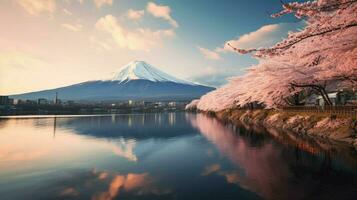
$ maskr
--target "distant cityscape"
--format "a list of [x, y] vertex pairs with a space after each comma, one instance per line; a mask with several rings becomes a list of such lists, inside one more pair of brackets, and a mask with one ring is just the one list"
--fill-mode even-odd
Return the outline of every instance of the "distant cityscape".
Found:
[[56, 91], [53, 99], [39, 98], [35, 100], [31, 99], [15, 99], [8, 96], [0, 96], [0, 115], [4, 115], [49, 114], [111, 114], [143, 112], [161, 112], [166, 111], [171, 112], [184, 110], [185, 106], [190, 101], [155, 101], [135, 100], [117, 101], [113, 100], [103, 101], [84, 101], [62, 100]]

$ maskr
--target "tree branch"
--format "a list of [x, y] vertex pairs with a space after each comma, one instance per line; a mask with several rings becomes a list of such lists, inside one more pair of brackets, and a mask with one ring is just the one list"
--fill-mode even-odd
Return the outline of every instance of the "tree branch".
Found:
[[[319, 7], [316, 9], [305, 9], [306, 10], [321, 11], [327, 11], [332, 9], [336, 9], [342, 6], [347, 6], [356, 2], [357, 2], [357, 0], [353, 0], [349, 1], [340, 3], [331, 4]], [[304, 9], [300, 9], [303, 10], [304, 10]]]
[[[290, 43], [283, 46], [279, 46], [266, 49], [250, 49], [244, 50], [246, 49], [241, 49], [234, 47], [229, 43], [226, 44], [231, 47], [231, 48], [239, 53], [244, 54], [255, 52], [258, 52], [282, 50], [287, 49], [296, 44], [306, 39], [317, 36], [332, 32], [334, 31], [341, 30], [342, 27], [341, 26], [337, 26], [330, 29], [326, 30], [316, 33], [307, 35], [302, 37], [297, 40], [290, 42]], [[357, 26], [357, 22], [356, 22], [354, 23], [353, 23], [343, 27], [344, 28], [349, 28]]]

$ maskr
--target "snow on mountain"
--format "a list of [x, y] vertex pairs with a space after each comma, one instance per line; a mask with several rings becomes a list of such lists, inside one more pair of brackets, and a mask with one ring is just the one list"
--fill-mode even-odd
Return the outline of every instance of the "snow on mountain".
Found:
[[159, 70], [153, 66], [143, 61], [133, 61], [124, 66], [117, 72], [114, 75], [111, 79], [113, 81], [126, 82], [132, 80], [139, 80], [137, 79], [147, 80], [155, 82], [172, 82], [179, 83], [183, 84], [196, 85], [195, 83], [179, 79], [172, 76], [164, 72]]

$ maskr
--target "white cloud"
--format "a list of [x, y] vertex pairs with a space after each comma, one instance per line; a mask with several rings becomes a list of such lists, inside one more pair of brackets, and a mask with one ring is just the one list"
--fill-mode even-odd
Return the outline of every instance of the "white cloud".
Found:
[[198, 49], [205, 58], [212, 60], [220, 60], [221, 58], [219, 54], [220, 53], [218, 53], [215, 51], [210, 50], [205, 48], [199, 47], [198, 48]]
[[71, 24], [65, 23], [60, 25], [62, 26], [62, 27], [71, 31], [77, 32], [81, 30], [83, 26], [80, 24]]
[[63, 11], [65, 15], [72, 16], [73, 15], [72, 12], [71, 12], [68, 10], [64, 8]]
[[228, 79], [239, 74], [240, 74], [244, 73], [241, 67], [233, 66], [235, 67], [224, 65], [220, 65], [222, 66], [205, 66], [204, 69], [197, 74], [193, 74], [189, 77], [186, 79], [206, 85], [217, 87], [221, 86], [227, 83], [228, 83]]
[[[38, 75], [42, 72], [47, 71], [49, 64], [42, 59], [27, 52], [18, 51], [4, 52], [0, 52], [0, 74], [2, 75], [0, 79], [0, 91], [7, 94], [21, 92], [35, 89], [33, 87], [40, 88], [40, 82], [42, 82], [42, 88], [44, 79]], [[31, 77], [31, 83], [26, 82], [21, 80], [28, 80], [29, 77]]]
[[247, 49], [250, 48], [269, 47], [282, 40], [282, 38], [286, 37], [289, 31], [294, 30], [298, 28], [303, 27], [305, 23], [304, 22], [300, 22], [298, 23], [285, 23], [266, 25], [261, 27], [257, 30], [243, 35], [239, 37], [236, 39], [230, 40], [226, 42], [224, 48], [221, 48], [217, 50], [220, 51], [235, 51], [231, 48], [226, 44], [229, 43], [233, 46], [237, 48]]
[[289, 31], [296, 30], [305, 26], [305, 22], [302, 21], [298, 23], [285, 23], [266, 25], [261, 27], [257, 30], [243, 35], [235, 39], [230, 40], [225, 42], [224, 47], [217, 47], [216, 49], [212, 50], [207, 49], [199, 47], [198, 48], [200, 51], [207, 59], [218, 60], [221, 58], [219, 53], [226, 52], [235, 52], [231, 47], [226, 44], [230, 43], [233, 47], [244, 49], [264, 47], [269, 47], [280, 41], [287, 36]]
[[76, 1], [81, 4], [85, 1], [83, 0], [62, 0], [66, 3], [69, 4], [75, 1]]
[[17, 3], [30, 14], [33, 15], [39, 15], [45, 13], [51, 14], [55, 11], [56, 7], [56, 3], [55, 0], [17, 0]]
[[95, 5], [99, 8], [105, 5], [112, 5], [113, 4], [113, 0], [94, 0]]
[[96, 38], [96, 37], [92, 36], [88, 39], [90, 39], [90, 42], [94, 44], [98, 47], [100, 47], [97, 49], [102, 50], [111, 50], [112, 48], [108, 43], [100, 41]]
[[126, 16], [130, 19], [134, 20], [138, 20], [142, 18], [145, 12], [144, 10], [137, 10], [129, 9], [127, 12]]
[[171, 14], [171, 8], [168, 6], [166, 6], [158, 5], [152, 2], [149, 2], [146, 9], [147, 9], [147, 11], [155, 17], [160, 18], [162, 18], [168, 21], [172, 26], [176, 28], [178, 27], [178, 23], [172, 18], [170, 14]]
[[111, 34], [115, 42], [122, 48], [127, 48], [133, 50], [141, 50], [148, 51], [152, 48], [161, 44], [163, 38], [168, 37], [172, 37], [176, 33], [171, 29], [167, 29], [152, 31], [154, 30], [140, 28], [132, 31], [127, 29], [121, 25], [115, 17], [111, 15], [107, 15], [107, 16], [100, 18], [97, 22], [95, 26], [97, 29]]
[[7, 68], [12, 69], [16, 68], [17, 69], [29, 69], [33, 67], [41, 67], [46, 66], [46, 63], [42, 60], [26, 52], [18, 51], [13, 51], [11, 52], [1, 52], [0, 55], [0, 65], [4, 67], [1, 69], [5, 69]]

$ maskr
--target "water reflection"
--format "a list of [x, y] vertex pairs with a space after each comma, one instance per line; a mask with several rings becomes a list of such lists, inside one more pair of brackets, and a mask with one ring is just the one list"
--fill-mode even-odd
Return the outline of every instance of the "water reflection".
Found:
[[[57, 128], [64, 129], [85, 135], [92, 136], [99, 138], [120, 138], [118, 137], [137, 139], [143, 139], [152, 137], [159, 138], [166, 138], [180, 136], [187, 134], [192, 134], [192, 127], [186, 123], [185, 115], [181, 114], [178, 115], [174, 113], [160, 114], [156, 113], [154, 114], [121, 115], [104, 116], [100, 117], [90, 117], [72, 118], [57, 120]], [[35, 125], [39, 127], [49, 125], [44, 123]]]
[[139, 173], [130, 173], [122, 174], [104, 171], [99, 171], [95, 169], [89, 170], [91, 171], [77, 173], [73, 173], [71, 178], [60, 178], [55, 184], [46, 186], [49, 191], [34, 195], [36, 198], [43, 199], [82, 199], [105, 200], [132, 198], [148, 199], [169, 196], [172, 191], [168, 188], [160, 185], [156, 179], [147, 172]]
[[108, 189], [105, 191], [94, 195], [92, 199], [95, 200], [108, 200], [113, 199], [122, 194], [119, 193], [130, 193], [135, 196], [141, 196], [150, 194], [153, 195], [163, 195], [167, 194], [171, 191], [167, 189], [162, 189], [156, 186], [155, 185], [155, 180], [147, 173], [136, 174], [134, 173], [130, 173], [126, 175], [119, 175], [121, 174], [114, 175], [112, 179], [109, 183]]
[[[327, 148], [326, 144], [319, 146], [314, 146], [303, 139], [291, 134], [287, 135], [287, 139], [276, 131], [273, 134], [275, 138], [279, 138], [279, 141], [290, 146], [282, 146], [277, 144], [276, 140], [268, 139], [272, 136], [262, 133], [252, 133], [246, 129], [238, 128], [237, 132], [214, 119], [203, 115], [196, 116], [191, 116], [190, 120], [193, 126], [199, 129], [202, 134], [217, 147], [217, 149], [235, 165], [236, 169], [223, 170], [219, 164], [213, 164], [205, 167], [202, 175], [209, 175], [214, 173], [225, 177], [227, 182], [238, 185], [254, 192], [267, 199], [300, 199], [305, 198], [324, 197], [329, 198], [334, 197], [352, 199], [357, 195], [356, 184], [356, 157], [350, 158], [353, 162], [351, 168], [355, 171], [345, 172], [339, 160], [331, 155], [330, 151], [323, 151]], [[319, 153], [318, 157], [308, 153]]]
[[188, 200], [203, 199], [322, 199], [330, 198], [355, 199], [357, 192], [357, 161], [355, 153], [348, 147], [327, 141], [308, 138], [289, 133], [284, 133], [274, 130], [267, 131], [258, 127], [250, 127], [246, 125], [233, 126], [229, 124], [224, 124], [212, 118], [200, 114], [176, 113], [155, 114], [92, 116], [67, 118], [60, 116], [53, 118], [0, 120], [0, 199], [25, 199], [30, 196], [34, 199], [180, 199]]
[[131, 161], [137, 161], [137, 157], [134, 153], [134, 148], [136, 144], [136, 141], [131, 139], [127, 140], [121, 138], [115, 143], [118, 145], [114, 145], [113, 148], [113, 152], [117, 155], [121, 157], [125, 158]]

